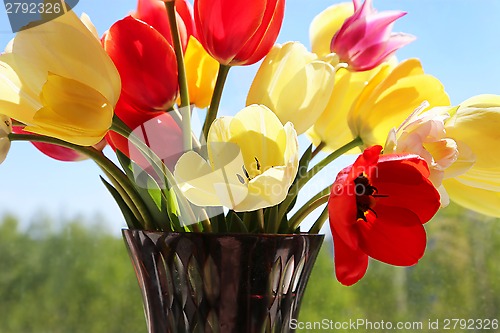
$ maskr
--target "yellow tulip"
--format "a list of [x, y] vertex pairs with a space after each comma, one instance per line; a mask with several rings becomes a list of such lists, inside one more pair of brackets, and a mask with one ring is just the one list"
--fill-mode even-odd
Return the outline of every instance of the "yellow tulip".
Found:
[[438, 106], [446, 106], [450, 104], [449, 98], [439, 80], [432, 76], [424, 73], [419, 60], [415, 59], [410, 59], [402, 62], [391, 71], [391, 66], [386, 64], [382, 66], [375, 76], [373, 76], [357, 98], [352, 107], [348, 116], [348, 122], [353, 137], [360, 137], [366, 147], [377, 144], [381, 145], [385, 143], [387, 135], [391, 129], [399, 126], [422, 102], [427, 101], [431, 107]]
[[[475, 158], [473, 166], [464, 173], [459, 175], [445, 175], [445, 177], [456, 177], [444, 182], [451, 199], [468, 208], [488, 215], [500, 217], [500, 156], [499, 152], [500, 142], [499, 128], [500, 124], [500, 95], [480, 95], [471, 98], [461, 103], [452, 116], [445, 124], [447, 135], [465, 148], [464, 152], [472, 152]], [[459, 161], [470, 159], [469, 154], [459, 154]]]
[[65, 14], [44, 24], [19, 32], [9, 45], [4, 54], [0, 55], [0, 109], [4, 114], [21, 122], [27, 124], [26, 131], [58, 138], [71, 143], [88, 146], [94, 145], [101, 141], [111, 125], [114, 107], [120, 95], [120, 77], [114, 65], [103, 49], [99, 41], [71, 10]]
[[311, 23], [309, 32], [311, 43], [312, 51], [321, 57], [331, 53], [330, 48], [331, 42], [334, 35], [339, 30], [346, 19], [353, 15], [354, 11], [354, 7], [352, 3], [342, 3], [333, 5], [324, 10], [313, 19]]
[[206, 108], [210, 103], [215, 85], [219, 64], [217, 61], [208, 54], [198, 40], [192, 36], [190, 37], [184, 58], [185, 62], [190, 102], [200, 108]]
[[500, 217], [500, 192], [496, 191], [491, 191], [463, 184], [459, 179], [450, 178], [444, 180], [443, 183], [452, 201], [453, 201], [464, 207], [482, 214], [494, 217]]
[[[352, 72], [341, 67], [336, 73], [334, 87], [328, 103], [324, 111], [315, 123], [306, 133], [306, 134], [316, 147], [321, 144], [325, 145], [323, 151], [334, 151], [352, 140], [353, 136], [348, 124], [348, 115], [352, 106], [357, 98], [363, 90], [369, 80], [380, 71], [381, 66], [368, 71], [358, 72]], [[391, 66], [391, 68], [395, 66], [395, 61], [383, 66]]]
[[289, 42], [282, 45], [275, 45], [271, 51], [266, 57], [260, 67], [253, 81], [246, 100], [246, 105], [259, 104], [265, 105], [275, 113], [283, 124], [292, 122], [298, 134], [303, 133], [313, 125], [325, 109], [330, 97], [334, 84], [335, 70], [333, 66], [325, 61], [319, 60], [315, 54], [308, 52], [302, 44], [295, 42]]
[[251, 211], [276, 205], [285, 199], [289, 189], [296, 175], [298, 167], [298, 146], [297, 135], [291, 123], [283, 125], [272, 111], [261, 105], [250, 105], [239, 112], [233, 117], [223, 117], [215, 120], [210, 129], [207, 140], [208, 154], [208, 161], [195, 152], [190, 151], [181, 156], [175, 168], [174, 174], [180, 189], [189, 201], [198, 206], [223, 206], [236, 211]]
[[4, 161], [10, 148], [11, 144], [11, 143], [8, 137], [9, 134], [12, 133], [12, 125], [11, 120], [9, 117], [0, 114], [0, 164]]

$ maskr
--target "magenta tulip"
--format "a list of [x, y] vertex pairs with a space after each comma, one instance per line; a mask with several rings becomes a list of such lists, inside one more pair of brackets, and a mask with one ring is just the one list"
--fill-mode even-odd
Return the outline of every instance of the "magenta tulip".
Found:
[[392, 27], [395, 21], [407, 13], [400, 11], [386, 11], [378, 13], [372, 6], [372, 0], [366, 0], [362, 5], [359, 0], [353, 0], [354, 6], [354, 14], [345, 21], [340, 29], [334, 36], [331, 42], [331, 51], [337, 54], [342, 62], [348, 63], [350, 69], [357, 71], [364, 71], [372, 69], [388, 59], [400, 48], [413, 41], [415, 37], [411, 35], [400, 33], [392, 33]]

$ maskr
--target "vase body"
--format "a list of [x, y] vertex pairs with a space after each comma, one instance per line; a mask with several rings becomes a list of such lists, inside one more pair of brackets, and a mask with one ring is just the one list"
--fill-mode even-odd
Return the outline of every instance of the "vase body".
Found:
[[300, 304], [309, 276], [323, 240], [323, 235], [298, 234], [294, 235], [219, 234], [199, 233], [166, 233], [137, 230], [124, 230], [123, 234], [137, 277], [143, 298], [146, 318], [149, 333], [220, 332], [220, 333], [291, 332], [289, 325], [291, 318], [297, 318]]

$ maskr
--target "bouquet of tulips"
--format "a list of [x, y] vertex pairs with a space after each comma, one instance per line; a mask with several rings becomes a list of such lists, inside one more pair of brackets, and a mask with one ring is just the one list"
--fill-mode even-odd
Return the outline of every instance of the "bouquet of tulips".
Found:
[[[500, 155], [489, 152], [500, 144], [497, 129], [500, 119], [500, 96], [488, 95], [475, 96], [454, 107], [439, 80], [425, 73], [418, 59], [396, 60], [393, 54], [415, 37], [391, 31], [393, 22], [405, 14], [401, 11], [376, 12], [370, 0], [336, 4], [324, 10], [310, 23], [311, 50], [298, 42], [275, 44], [283, 20], [285, 0], [195, 0], [138, 0], [137, 10], [113, 25], [100, 37], [86, 14], [79, 19], [71, 10], [43, 24], [21, 30], [0, 56], [0, 157], [3, 162], [12, 141], [30, 141], [45, 154], [64, 161], [91, 158], [103, 169], [102, 181], [121, 208], [129, 228], [177, 232], [254, 233], [317, 233], [328, 219], [333, 237], [337, 280], [346, 285], [354, 284], [365, 275], [369, 257], [394, 265], [407, 266], [416, 264], [426, 249], [425, 223], [451, 200], [484, 214], [500, 217]], [[226, 78], [233, 67], [252, 65], [262, 61], [248, 93], [245, 108], [231, 116], [217, 117]], [[320, 171], [343, 154], [360, 154], [356, 160], [337, 175], [336, 180], [295, 208], [300, 190]], [[302, 230], [304, 218], [317, 209], [323, 209], [310, 228]], [[305, 135], [311, 142], [310, 147], [299, 148], [299, 135]], [[111, 160], [102, 151], [107, 143], [117, 155]], [[206, 114], [197, 131], [194, 124], [204, 109]]]

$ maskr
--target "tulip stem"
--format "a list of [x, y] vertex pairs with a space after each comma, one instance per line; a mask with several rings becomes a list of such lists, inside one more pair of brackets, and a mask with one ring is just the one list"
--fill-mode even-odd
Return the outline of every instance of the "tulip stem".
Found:
[[325, 167], [336, 159], [349, 151], [354, 148], [362, 145], [364, 143], [360, 137], [357, 137], [351, 141], [330, 154], [311, 168], [304, 177], [299, 180], [298, 185], [299, 190], [314, 176]]
[[326, 206], [316, 221], [313, 225], [308, 232], [310, 234], [318, 234], [320, 231], [325, 222], [328, 217], [328, 206]]
[[220, 103], [225, 82], [231, 66], [227, 65], [220, 64], [216, 82], [210, 105], [208, 111], [207, 116], [204, 123], [203, 130], [204, 139], [207, 140], [209, 130], [212, 123], [216, 119]]
[[328, 200], [329, 196], [328, 194], [322, 196], [316, 200], [303, 206], [302, 208], [304, 208], [300, 214], [296, 214], [291, 218], [289, 223], [291, 227], [292, 230], [295, 230], [306, 217], [315, 210], [319, 207], [326, 203]]
[[181, 103], [180, 108], [180, 112], [182, 116], [182, 127], [184, 147], [186, 151], [192, 150], [191, 133], [192, 135], [191, 126], [191, 116], [190, 103], [186, 71], [184, 61], [183, 51], [178, 26], [176, 16], [175, 1], [166, 1], [165, 4], [168, 16], [170, 29], [173, 41], [174, 51], [176, 56], [178, 72], [178, 79]]
[[326, 146], [325, 142], [321, 141], [317, 147], [312, 151], [311, 155], [311, 159], [312, 159]]
[[289, 223], [292, 229], [298, 228], [300, 224], [310, 213], [323, 204], [328, 201], [329, 192], [330, 190], [330, 185], [315, 195], [300, 208], [290, 219]]
[[122, 197], [127, 203], [131, 210], [139, 214], [136, 218], [142, 225], [143, 222], [146, 229], [153, 228], [154, 224], [152, 217], [146, 205], [133, 185], [122, 171], [110, 160], [101, 152], [91, 147], [86, 147], [73, 144], [51, 137], [41, 135], [25, 134], [17, 134], [11, 133], [9, 136], [10, 141], [27, 141], [48, 143], [72, 149], [85, 155], [93, 160], [108, 174], [112, 176], [111, 181], [115, 182], [120, 186], [116, 186], [117, 191], [121, 192], [122, 188], [125, 193], [122, 192]]
[[315, 175], [330, 163], [347, 152], [354, 148], [363, 144], [361, 138], [357, 137], [350, 142], [346, 144], [330, 154], [325, 158], [319, 162], [315, 165], [302, 176], [300, 174], [290, 189], [288, 194], [284, 201], [280, 204], [277, 216], [279, 222], [284, 218], [288, 211], [290, 206], [296, 198], [299, 192], [308, 181], [312, 179], [314, 175]]

